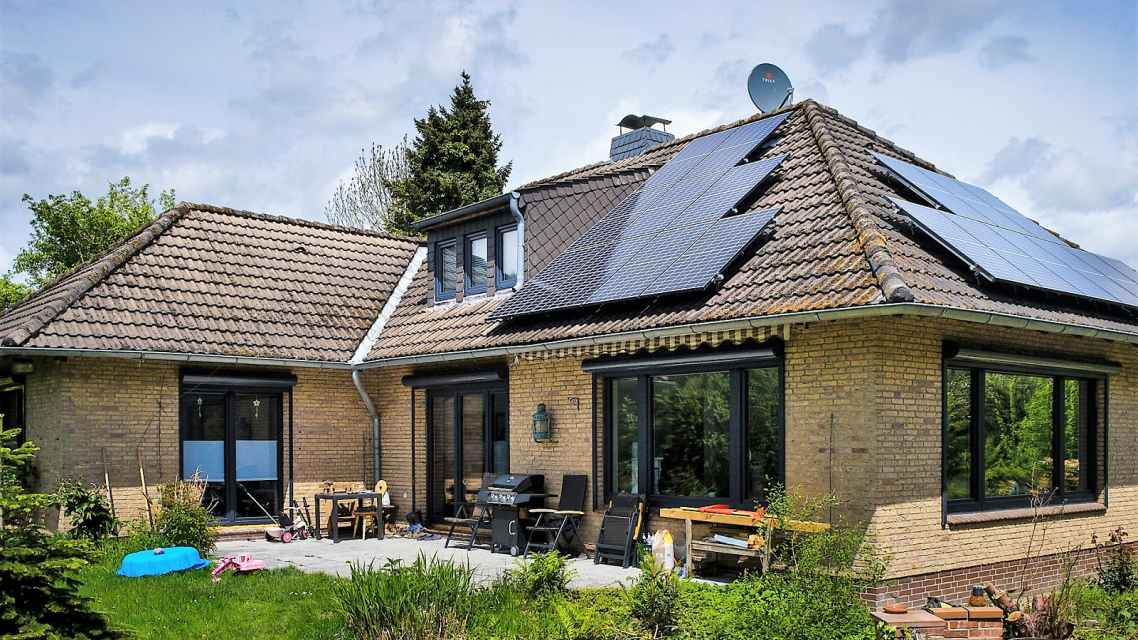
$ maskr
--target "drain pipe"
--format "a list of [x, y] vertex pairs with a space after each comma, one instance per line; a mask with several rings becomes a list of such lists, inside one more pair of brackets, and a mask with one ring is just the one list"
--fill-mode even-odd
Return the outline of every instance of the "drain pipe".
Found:
[[525, 277], [525, 221], [520, 211], [519, 206], [520, 193], [515, 192], [510, 192], [509, 209], [516, 222], [517, 234], [518, 238], [516, 252], [518, 264], [516, 265], [517, 271], [517, 278], [514, 289], [519, 290], [524, 283]]
[[364, 387], [360, 375], [361, 371], [357, 368], [352, 369], [352, 379], [371, 417], [372, 422], [373, 440], [373, 467], [374, 471], [373, 484], [379, 481], [381, 472], [380, 463], [380, 447], [379, 443], [380, 417], [378, 411]]

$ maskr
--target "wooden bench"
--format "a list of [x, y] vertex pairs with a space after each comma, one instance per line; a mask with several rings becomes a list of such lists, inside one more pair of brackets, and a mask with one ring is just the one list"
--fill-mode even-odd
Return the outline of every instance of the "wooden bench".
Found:
[[736, 526], [763, 531], [771, 527], [777, 527], [785, 531], [793, 531], [807, 533], [816, 533], [828, 530], [830, 525], [823, 523], [790, 520], [786, 520], [781, 523], [774, 517], [755, 518], [747, 514], [729, 514], [701, 512], [694, 508], [683, 507], [660, 510], [660, 518], [685, 520], [685, 531], [688, 548], [686, 554], [685, 575], [692, 575], [692, 551], [701, 551], [715, 555], [724, 554], [742, 557], [761, 558], [765, 554], [762, 549], [743, 548], [726, 544], [693, 540], [692, 525], [693, 521]]

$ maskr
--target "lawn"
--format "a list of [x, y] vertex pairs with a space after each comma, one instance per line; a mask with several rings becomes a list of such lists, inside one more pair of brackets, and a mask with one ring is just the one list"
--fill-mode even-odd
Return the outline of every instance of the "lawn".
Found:
[[153, 640], [179, 640], [187, 638], [252, 639], [324, 639], [340, 637], [341, 622], [331, 611], [333, 604], [331, 585], [337, 578], [323, 574], [309, 574], [290, 568], [256, 572], [248, 575], [225, 574], [220, 583], [212, 582], [208, 568], [161, 576], [126, 578], [115, 574], [120, 556], [115, 554], [81, 572], [82, 594], [99, 599], [98, 608], [110, 614], [114, 621], [137, 629], [143, 637]]

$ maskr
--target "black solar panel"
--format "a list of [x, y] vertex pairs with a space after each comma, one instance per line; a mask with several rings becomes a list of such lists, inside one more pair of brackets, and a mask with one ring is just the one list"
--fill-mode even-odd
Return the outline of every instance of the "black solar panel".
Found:
[[944, 210], [939, 210], [897, 199], [890, 199], [926, 232], [988, 279], [1138, 307], [1138, 273], [1121, 262], [1071, 247], [1049, 234], [1049, 239], [999, 226]]
[[704, 288], [738, 255], [773, 218], [777, 209], [725, 218], [785, 160], [785, 155], [740, 165], [790, 115], [783, 114], [693, 140], [569, 248], [500, 306], [490, 317], [500, 318], [645, 296]]

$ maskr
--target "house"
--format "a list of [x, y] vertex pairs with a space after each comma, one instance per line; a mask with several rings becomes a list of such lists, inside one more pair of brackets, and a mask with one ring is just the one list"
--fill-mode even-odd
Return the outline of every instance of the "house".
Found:
[[[775, 481], [814, 495], [836, 492], [843, 503], [823, 517], [864, 526], [889, 558], [891, 583], [875, 596], [920, 605], [927, 594], [961, 600], [975, 581], [1006, 578], [1023, 565], [1036, 516], [1049, 528], [1036, 565], [1042, 581], [1058, 575], [1060, 551], [1117, 527], [1138, 528], [1138, 317], [1138, 274], [1122, 263], [1090, 254], [1028, 221], [987, 192], [957, 181], [830, 108], [807, 101], [681, 139], [642, 133], [612, 146], [622, 159], [584, 167], [418, 223], [426, 242], [197, 205], [181, 205], [129, 240], [0, 318], [0, 387], [22, 395], [21, 421], [41, 448], [41, 483], [72, 474], [101, 482], [105, 449], [119, 509], [140, 513], [139, 460], [150, 484], [206, 469], [228, 520], [240, 521], [293, 496], [311, 495], [322, 479], [387, 480], [399, 508], [441, 518], [487, 472], [541, 473], [554, 494], [564, 473], [589, 476], [584, 537], [594, 536], [601, 506], [616, 491], [647, 493], [653, 528], [681, 526], [658, 517], [659, 507], [721, 503], [752, 507]], [[531, 424], [540, 404], [551, 417], [551, 438], [535, 439]], [[1050, 499], [1033, 509], [1032, 492]]]

